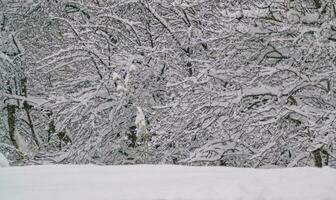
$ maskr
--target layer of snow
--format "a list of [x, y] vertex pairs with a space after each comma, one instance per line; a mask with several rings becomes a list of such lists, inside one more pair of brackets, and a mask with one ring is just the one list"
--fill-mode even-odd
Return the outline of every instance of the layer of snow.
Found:
[[314, 23], [318, 22], [319, 17], [319, 13], [310, 13], [306, 14], [303, 18], [303, 21], [307, 23]]
[[0, 167], [9, 167], [10, 166], [8, 161], [4, 155], [0, 152]]
[[0, 200], [61, 200], [73, 200], [77, 199], [84, 200], [169, 200], [249, 200], [336, 200], [336, 170], [327, 167], [322, 169], [314, 168], [261, 169], [247, 169], [216, 167], [192, 167], [163, 165], [155, 166], [148, 165], [126, 166], [104, 166], [82, 165], [78, 166], [68, 165], [47, 166], [9, 167], [0, 170]]
[[140, 135], [145, 133], [146, 131], [146, 124], [145, 117], [141, 108], [142, 107], [137, 107], [137, 114], [136, 116], [135, 123], [137, 130], [137, 135]]
[[121, 79], [120, 75], [119, 74], [114, 72], [112, 75], [113, 82], [114, 81], [116, 81]]
[[129, 72], [133, 72], [137, 71], [137, 66], [135, 64], [131, 64], [129, 67]]
[[116, 89], [118, 90], [116, 91], [127, 92], [127, 89], [121, 85], [119, 84]]

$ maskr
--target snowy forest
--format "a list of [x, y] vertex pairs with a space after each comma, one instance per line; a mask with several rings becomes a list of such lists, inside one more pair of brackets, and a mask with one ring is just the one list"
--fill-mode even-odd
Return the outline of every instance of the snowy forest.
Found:
[[0, 0], [0, 151], [13, 166], [51, 164], [93, 164], [102, 165], [157, 164], [199, 165], [261, 168], [265, 167], [336, 166], [336, 0], [326, 0], [143, 0]]

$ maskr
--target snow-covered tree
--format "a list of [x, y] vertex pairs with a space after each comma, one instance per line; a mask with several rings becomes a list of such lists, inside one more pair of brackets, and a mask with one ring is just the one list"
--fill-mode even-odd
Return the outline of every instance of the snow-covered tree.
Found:
[[[229, 1], [151, 1], [147, 0], [113, 1], [42, 1], [19, 1], [1, 2], [0, 30], [1, 38], [0, 66], [1, 96], [1, 112], [0, 137], [4, 138], [0, 151], [20, 154], [28, 162], [49, 162], [117, 164], [152, 163], [196, 164], [258, 167], [267, 165], [290, 166], [312, 165], [317, 166], [328, 165], [335, 157], [335, 61], [334, 56], [336, 36], [335, 2], [331, 0]], [[20, 146], [15, 140], [21, 140]]]

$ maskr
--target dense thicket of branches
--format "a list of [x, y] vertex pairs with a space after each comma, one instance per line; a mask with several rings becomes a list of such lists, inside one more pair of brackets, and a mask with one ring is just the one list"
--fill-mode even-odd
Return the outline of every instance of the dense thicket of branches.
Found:
[[48, 0], [12, 0], [0, 2], [0, 107], [0, 149], [14, 164], [69, 163], [122, 164], [147, 163], [163, 163], [252, 167], [261, 167], [269, 165], [286, 166], [312, 166], [335, 165], [336, 156], [336, 86], [336, 2], [332, 0], [260, 0], [254, 1], [238, 0], [179, 0], [160, 1], [156, 0], [96, 0], [92, 1]]

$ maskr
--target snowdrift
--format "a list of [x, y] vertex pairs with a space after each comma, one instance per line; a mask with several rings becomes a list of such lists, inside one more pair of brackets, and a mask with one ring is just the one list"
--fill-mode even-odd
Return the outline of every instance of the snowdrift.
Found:
[[148, 165], [127, 166], [59, 165], [51, 166], [35, 166], [0, 168], [0, 200], [7, 200], [130, 200], [336, 200], [336, 170], [326, 167], [321, 169], [313, 168], [262, 169], [248, 169], [217, 167], [195, 167], [160, 165], [156, 166]]

